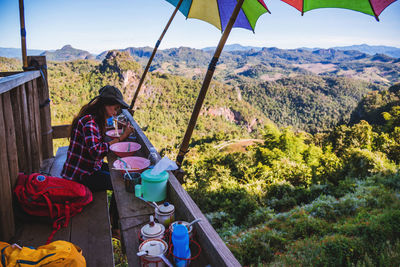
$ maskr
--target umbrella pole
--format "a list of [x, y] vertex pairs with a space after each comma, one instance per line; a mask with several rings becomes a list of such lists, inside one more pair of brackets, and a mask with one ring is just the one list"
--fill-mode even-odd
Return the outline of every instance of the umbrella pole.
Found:
[[[189, 144], [194, 128], [208, 89], [216, 67], [217, 62], [228, 37], [235, 22], [244, 1], [245, 0], [238, 0], [235, 8], [225, 29], [216, 49], [213, 57], [210, 63], [199, 94], [194, 108], [183, 140], [177, 157], [176, 162], [180, 169], [183, 160], [185, 155], [188, 151]], [[179, 179], [181, 183], [183, 179]], [[178, 176], [181, 176], [178, 171]]]
[[23, 0], [19, 0], [19, 12], [20, 16], [21, 40], [22, 57], [23, 63], [23, 69], [25, 70], [28, 66], [27, 58], [26, 41], [25, 18], [24, 20], [24, 4]]
[[153, 59], [161, 42], [169, 27], [183, 1], [184, 0], [180, 0], [176, 6], [176, 7], [169, 20], [158, 40], [149, 59], [144, 71], [142, 75], [135, 93], [130, 105], [131, 110], [134, 106], [139, 93], [142, 85], [144, 81]]

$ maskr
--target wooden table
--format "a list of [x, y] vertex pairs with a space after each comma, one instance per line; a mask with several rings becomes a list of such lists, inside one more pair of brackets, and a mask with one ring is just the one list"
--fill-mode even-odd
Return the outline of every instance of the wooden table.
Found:
[[[213, 228], [199, 208], [186, 191], [185, 191], [172, 172], [169, 172], [169, 179], [167, 185], [167, 200], [175, 206], [175, 220], [181, 220], [190, 222], [201, 217], [202, 222], [195, 224], [194, 228], [196, 232], [195, 239], [200, 244], [201, 248], [200, 256], [189, 265], [193, 267], [198, 266], [222, 266], [237, 267], [241, 266]], [[138, 237], [138, 233], [143, 225], [149, 222], [150, 215], [154, 213], [154, 209], [143, 201], [135, 197], [133, 193], [126, 192], [122, 172], [111, 169], [116, 157], [111, 151], [107, 157], [109, 162], [111, 178], [114, 189], [115, 198], [119, 214], [122, 238], [122, 245], [125, 250], [128, 262], [128, 266], [133, 267], [140, 266], [140, 258], [136, 255], [140, 242]], [[153, 146], [147, 138], [140, 127], [132, 117], [129, 112], [123, 110], [124, 115], [129, 119], [135, 130], [135, 141], [142, 145], [141, 150], [136, 153], [135, 156], [147, 157], [149, 151]], [[191, 247], [192, 253], [196, 253], [196, 249]], [[158, 161], [161, 156], [158, 155]]]
[[[123, 176], [120, 171], [110, 169], [111, 178], [112, 182], [119, 215], [121, 234], [122, 239], [121, 244], [125, 250], [129, 266], [140, 266], [140, 258], [136, 256], [140, 242], [138, 238], [138, 233], [143, 225], [149, 222], [150, 215], [154, 214], [154, 208], [151, 207], [143, 201], [135, 197], [134, 193], [127, 192], [125, 189], [125, 185], [123, 180]], [[107, 156], [110, 168], [117, 157], [112, 153], [111, 153]]]

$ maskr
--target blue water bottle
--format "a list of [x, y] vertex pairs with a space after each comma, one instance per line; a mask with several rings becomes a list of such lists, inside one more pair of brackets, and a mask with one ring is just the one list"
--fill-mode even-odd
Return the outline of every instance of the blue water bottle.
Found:
[[182, 224], [176, 224], [173, 229], [172, 236], [173, 249], [173, 253], [175, 257], [175, 263], [177, 267], [184, 267], [189, 265], [190, 261], [188, 260], [182, 260], [177, 258], [177, 257], [185, 259], [189, 259], [191, 256], [191, 254], [189, 246], [189, 237], [188, 230], [186, 226]]
[[111, 117], [107, 119], [107, 126], [112, 127], [113, 125], [113, 121], [114, 117]]

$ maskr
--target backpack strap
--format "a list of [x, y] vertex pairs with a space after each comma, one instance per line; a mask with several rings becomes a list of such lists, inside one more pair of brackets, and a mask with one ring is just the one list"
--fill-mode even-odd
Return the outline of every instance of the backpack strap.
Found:
[[[65, 207], [65, 216], [60, 217], [56, 220], [53, 223], [53, 230], [46, 242], [46, 245], [50, 243], [52, 240], [56, 232], [63, 227], [67, 227], [69, 223], [71, 216], [71, 209], [69, 203], [70, 202], [66, 202]], [[64, 220], [64, 223], [61, 222]]]
[[53, 209], [53, 205], [51, 201], [46, 195], [47, 194], [42, 193], [41, 196], [43, 196], [44, 200], [45, 199], [49, 209], [50, 217], [52, 219], [54, 219]]
[[6, 248], [10, 247], [10, 245], [6, 246], [1, 250], [1, 262], [2, 266], [6, 266], [5, 256], [5, 252], [4, 252]]

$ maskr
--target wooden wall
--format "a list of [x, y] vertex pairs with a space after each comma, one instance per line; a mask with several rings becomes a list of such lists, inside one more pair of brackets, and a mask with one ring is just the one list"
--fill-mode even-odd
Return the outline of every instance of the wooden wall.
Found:
[[[44, 158], [52, 157], [52, 141], [50, 149], [48, 143], [44, 144], [42, 138], [44, 117], [51, 126], [50, 116], [43, 115], [44, 109], [40, 107], [40, 95], [48, 95], [47, 81], [43, 82], [43, 76], [40, 71], [34, 71], [7, 73], [0, 73], [0, 93], [0, 204], [0, 241], [8, 241], [14, 234], [15, 230], [12, 199], [12, 191], [15, 185], [18, 173], [23, 172], [27, 173], [38, 172]], [[47, 151], [44, 157], [43, 148]]]

